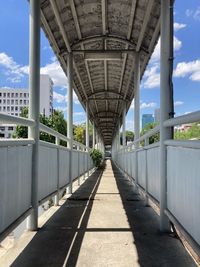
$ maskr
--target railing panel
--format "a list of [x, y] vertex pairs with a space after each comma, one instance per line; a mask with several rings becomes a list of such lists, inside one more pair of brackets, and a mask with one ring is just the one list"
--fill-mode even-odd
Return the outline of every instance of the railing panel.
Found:
[[30, 208], [31, 204], [31, 179], [32, 145], [25, 145], [27, 146], [5, 147], [1, 147], [0, 150], [0, 233], [4, 230], [13, 222], [18, 218], [26, 211]]
[[130, 159], [130, 166], [131, 164], [130, 169], [130, 176], [135, 179], [135, 153], [133, 150], [132, 153], [131, 151], [129, 155]]
[[148, 191], [155, 199], [159, 201], [160, 199], [160, 159], [159, 153], [160, 151], [159, 147], [155, 147], [147, 150], [147, 168], [148, 180], [147, 178], [148, 184]]
[[48, 147], [46, 146], [40, 145], [39, 150], [39, 172], [38, 191], [39, 195], [38, 193], [39, 200], [41, 200], [47, 196], [57, 190], [57, 185], [57, 148]]
[[138, 181], [139, 185], [143, 187], [144, 189], [145, 187], [146, 171], [146, 151], [145, 150], [137, 152], [138, 160]]
[[168, 147], [167, 150], [168, 160], [167, 171], [168, 175], [167, 180], [167, 199], [168, 209], [186, 230], [200, 245], [200, 214], [199, 210], [200, 200], [200, 149], [195, 149], [176, 147]]
[[73, 179], [77, 178], [79, 174], [78, 171], [78, 153], [80, 152], [73, 150], [72, 153], [72, 179]]
[[69, 155], [70, 151], [66, 149], [59, 148], [59, 184], [60, 188], [62, 187], [68, 183], [69, 183]]

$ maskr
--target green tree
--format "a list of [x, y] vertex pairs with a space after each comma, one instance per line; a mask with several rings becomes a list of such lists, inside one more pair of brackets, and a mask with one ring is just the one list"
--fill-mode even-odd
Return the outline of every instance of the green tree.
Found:
[[84, 143], [84, 128], [81, 126], [77, 126], [74, 130], [74, 137], [75, 141], [82, 143]]
[[175, 135], [174, 138], [176, 139], [183, 140], [196, 139], [200, 139], [200, 127], [199, 123], [192, 123], [190, 128], [189, 129], [182, 132], [178, 131], [175, 131]]
[[[63, 112], [55, 110], [52, 116], [48, 117], [50, 118], [44, 116], [43, 114], [40, 114], [40, 122], [49, 127], [54, 129], [56, 131], [66, 136], [67, 132], [67, 124], [64, 118], [64, 116]], [[14, 138], [27, 138], [28, 136], [28, 128], [24, 126], [17, 126], [16, 130], [13, 135]], [[40, 140], [41, 140], [53, 143], [55, 142], [55, 137], [52, 136], [44, 132], [40, 132]], [[23, 108], [21, 113], [20, 116], [26, 118], [28, 118], [28, 108]], [[66, 142], [62, 141], [61, 140], [61, 144], [66, 146]]]
[[[148, 123], [150, 124], [146, 124], [145, 126], [141, 131], [140, 136], [142, 136], [157, 126], [157, 123]], [[153, 135], [149, 138], [149, 144], [151, 144], [159, 141], [160, 139], [160, 135], [161, 134], [157, 133]], [[141, 145], [144, 146], [144, 141], [143, 142], [142, 140]]]

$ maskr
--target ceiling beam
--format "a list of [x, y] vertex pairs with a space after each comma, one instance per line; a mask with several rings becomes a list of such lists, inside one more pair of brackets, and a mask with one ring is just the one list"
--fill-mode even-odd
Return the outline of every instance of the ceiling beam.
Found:
[[[70, 0], [70, 4], [72, 15], [75, 25], [76, 30], [79, 40], [83, 39], [82, 38], [82, 35], [79, 22], [76, 10], [75, 3], [74, 5], [74, 0]], [[91, 89], [92, 92], [94, 92], [94, 91], [91, 79], [88, 63], [86, 61], [85, 64], [88, 77], [89, 82]], [[98, 111], [97, 103], [95, 101], [96, 110]], [[83, 45], [82, 43], [81, 47], [84, 51], [84, 43]]]
[[147, 5], [145, 14], [141, 30], [140, 29], [140, 33], [137, 44], [136, 49], [137, 52], [141, 50], [140, 49], [142, 44], [143, 38], [144, 40], [144, 35], [146, 30], [147, 24], [149, 21], [152, 9], [154, 2], [154, 0], [148, 0], [148, 4]]
[[100, 91], [98, 91], [93, 93], [88, 96], [88, 100], [89, 99], [94, 96], [100, 94], [104, 94], [105, 97], [108, 97], [109, 92], [110, 93], [120, 97], [123, 99], [123, 95], [115, 91], [111, 91], [107, 90], [108, 91], [102, 90]]
[[106, 52], [102, 52], [98, 53], [100, 52], [90, 53], [84, 52], [84, 58], [87, 62], [87, 60], [93, 61], [102, 60], [108, 61], [109, 60], [121, 60], [122, 58], [122, 54], [119, 52], [112, 52], [112, 53], [105, 51]]

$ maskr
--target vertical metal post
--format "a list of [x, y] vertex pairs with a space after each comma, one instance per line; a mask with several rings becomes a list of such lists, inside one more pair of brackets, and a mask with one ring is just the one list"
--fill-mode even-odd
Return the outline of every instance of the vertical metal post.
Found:
[[120, 128], [120, 124], [119, 122], [118, 131], [118, 150], [120, 150], [121, 146], [121, 141], [120, 130], [121, 126]]
[[95, 147], [95, 124], [93, 122], [93, 150]]
[[[145, 151], [145, 164], [146, 162], [145, 166], [146, 164], [145, 169], [145, 204], [147, 207], [149, 203], [148, 198], [148, 161], [147, 152], [147, 148]], [[145, 147], [149, 145], [149, 138], [145, 138]]]
[[[135, 90], [134, 103], [134, 140], [137, 140], [140, 136], [140, 57], [139, 53], [136, 53], [135, 56], [135, 62], [134, 81], [134, 86]], [[137, 185], [138, 183], [138, 159], [137, 150], [139, 146], [139, 143], [136, 143], [135, 146], [135, 181]]]
[[[55, 206], [58, 206], [59, 204], [59, 197], [60, 189], [59, 191], [60, 184], [59, 180], [60, 176], [59, 169], [59, 146], [57, 149], [57, 194], [55, 196]], [[60, 140], [57, 136], [56, 139], [56, 145], [60, 146], [58, 145], [60, 145]]]
[[29, 81], [29, 118], [35, 121], [35, 126], [28, 129], [28, 137], [34, 139], [35, 143], [33, 146], [32, 157], [32, 175], [31, 198], [31, 202], [33, 210], [27, 220], [27, 229], [31, 231], [37, 230], [38, 226], [38, 178], [39, 156], [39, 123], [40, 101], [40, 1], [30, 0], [30, 35], [29, 44], [30, 48], [29, 61], [30, 66]]
[[164, 1], [161, 1], [161, 48], [160, 85], [161, 90], [160, 95], [160, 231], [170, 231], [170, 226], [168, 218], [165, 214], [165, 210], [167, 207], [167, 150], [164, 144], [165, 140], [172, 138], [173, 134], [171, 128], [165, 128], [163, 125], [164, 121], [170, 118], [172, 114], [173, 109], [173, 105], [171, 99], [172, 95], [171, 94], [170, 86], [172, 83], [171, 69], [170, 62], [171, 49], [173, 49], [173, 38], [170, 38], [171, 36], [170, 32], [172, 27], [171, 26], [172, 21], [170, 20], [173, 16], [172, 11], [173, 13], [173, 1], [168, 0]]
[[87, 177], [89, 177], [89, 104], [90, 103], [86, 102], [86, 139], [87, 155]]
[[80, 186], [80, 148], [81, 147], [77, 146], [78, 156], [78, 164], [77, 162], [78, 168], [78, 186]]
[[122, 144], [124, 148], [126, 145], [126, 104], [124, 105], [123, 114], [123, 119], [122, 134]]
[[72, 167], [73, 161], [72, 163], [73, 144], [73, 86], [73, 56], [71, 52], [69, 55], [68, 53], [67, 63], [67, 67], [68, 85], [68, 101], [67, 106], [68, 104], [67, 121], [67, 137], [69, 138], [68, 147], [70, 149], [69, 158], [69, 194], [72, 194], [73, 189], [72, 186], [72, 171], [73, 165]]

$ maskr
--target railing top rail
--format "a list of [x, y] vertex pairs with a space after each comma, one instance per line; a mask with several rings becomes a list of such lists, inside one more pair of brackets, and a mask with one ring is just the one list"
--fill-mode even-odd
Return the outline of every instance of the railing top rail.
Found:
[[34, 139], [0, 139], [0, 147], [18, 146], [21, 146], [30, 145], [35, 143]]
[[200, 111], [195, 111], [197, 112], [194, 112], [183, 115], [170, 119], [169, 119], [164, 122], [164, 126], [166, 127], [170, 127], [183, 124], [187, 123], [191, 123], [200, 121]]
[[0, 113], [0, 123], [16, 124], [19, 125], [28, 126], [26, 127], [30, 126], [33, 127], [35, 124], [34, 120], [21, 117], [14, 116], [2, 113]]

